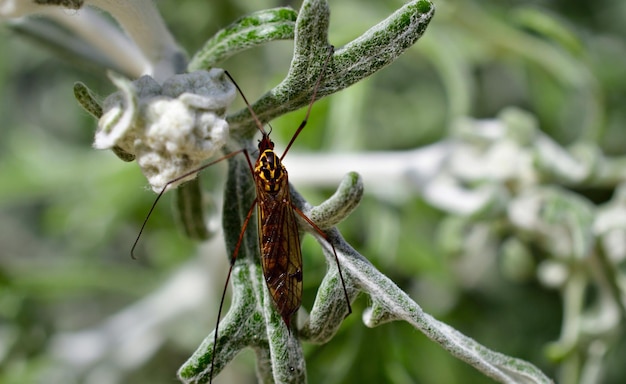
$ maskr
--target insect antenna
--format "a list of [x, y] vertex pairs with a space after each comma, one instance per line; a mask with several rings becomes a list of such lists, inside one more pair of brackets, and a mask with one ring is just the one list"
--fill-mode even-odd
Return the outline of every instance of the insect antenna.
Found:
[[[228, 71], [225, 70], [224, 72], [235, 86], [245, 103], [248, 110], [255, 121], [256, 124], [258, 128], [264, 136], [268, 136], [270, 134], [265, 132], [265, 130], [263, 126], [255, 112], [253, 110], [250, 104], [239, 86], [233, 78]], [[252, 167], [251, 165], [251, 169], [252, 171]]]
[[[211, 365], [209, 375], [209, 382], [212, 383], [217, 347], [219, 328], [219, 324], [224, 305], [226, 292], [241, 245], [243, 241], [243, 237], [247, 228], [255, 207], [256, 207], [258, 198], [255, 198], [252, 203], [248, 211], [239, 234], [239, 236], [231, 257], [229, 269], [222, 293], [218, 310], [217, 319], [214, 334], [213, 345], [211, 359]], [[258, 129], [262, 134], [264, 138], [268, 137], [268, 134], [239, 86], [229, 72], [225, 70], [224, 72], [235, 86], [245, 103], [247, 108], [254, 120]], [[253, 173], [253, 166], [248, 153], [247, 149], [243, 149], [236, 152], [244, 152], [251, 173]]]
[[287, 173], [281, 162], [295, 140], [306, 125], [327, 67], [334, 52], [332, 45], [322, 67], [322, 71], [315, 84], [305, 117], [292, 137], [281, 157], [276, 156], [273, 150], [274, 146], [262, 124], [240, 88], [229, 73], [224, 71], [234, 84], [245, 103], [259, 130], [263, 136], [259, 143], [259, 156], [253, 168], [247, 149], [243, 150], [255, 183], [257, 194], [250, 207], [246, 216], [230, 261], [231, 263], [221, 299], [213, 339], [213, 344], [209, 377], [212, 383], [216, 357], [219, 331], [219, 321], [223, 309], [226, 291], [242, 241], [255, 207], [258, 207], [259, 225], [259, 237], [261, 253], [261, 263], [266, 283], [277, 309], [290, 332], [290, 319], [300, 306], [302, 291], [302, 260], [298, 230], [294, 213], [300, 216], [329, 244], [332, 249], [347, 304], [348, 314], [352, 312], [350, 301], [335, 248], [326, 234], [291, 201]]
[[[228, 154], [216, 160], [191, 171], [190, 171], [167, 182], [159, 193], [152, 205], [143, 223], [131, 249], [131, 258], [136, 259], [134, 252], [136, 248], [149, 219], [153, 212], [158, 202], [170, 185], [197, 173], [212, 165], [232, 157], [239, 153], [244, 152], [251, 171], [253, 168], [247, 150], [244, 148]], [[244, 101], [258, 128], [264, 136], [268, 135], [262, 125], [256, 114], [254, 112], [238, 84], [233, 78], [228, 71], [224, 70], [224, 72], [230, 80], [235, 86]]]

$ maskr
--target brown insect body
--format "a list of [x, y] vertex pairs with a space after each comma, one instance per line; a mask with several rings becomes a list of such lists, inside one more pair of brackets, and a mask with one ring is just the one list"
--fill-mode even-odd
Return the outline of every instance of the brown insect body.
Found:
[[289, 327], [291, 317], [297, 311], [301, 304], [302, 290], [302, 258], [297, 223], [290, 196], [287, 172], [280, 159], [273, 150], [274, 144], [265, 133], [259, 143], [260, 154], [255, 164], [254, 173], [257, 196], [259, 235], [262, 267], [266, 283], [275, 305], [285, 323]]
[[[168, 182], [155, 200], [147, 216], [131, 249], [131, 255], [134, 259], [134, 250], [152, 212], [169, 185], [196, 173], [214, 164], [243, 152], [246, 158], [254, 179], [256, 190], [256, 197], [249, 210], [243, 223], [238, 240], [231, 258], [231, 265], [228, 273], [218, 311], [218, 322], [214, 332], [213, 347], [209, 377], [212, 381], [218, 342], [219, 321], [224, 304], [225, 294], [244, 234], [252, 214], [255, 205], [257, 205], [258, 229], [262, 268], [267, 287], [274, 303], [288, 329], [290, 329], [290, 320], [301, 304], [302, 294], [302, 259], [299, 232], [295, 214], [299, 215], [321, 236], [329, 241], [323, 231], [301, 211], [292, 204], [287, 172], [282, 163], [282, 159], [306, 124], [326, 67], [334, 51], [332, 45], [321, 74], [316, 83], [306, 115], [280, 158], [274, 151], [274, 144], [239, 87], [229, 73], [225, 73], [236, 87], [242, 97], [262, 136], [258, 146], [259, 155], [253, 168], [247, 149], [242, 149], [228, 154], [197, 169]], [[351, 310], [350, 301], [334, 246], [329, 242], [333, 251], [345, 297], [349, 314]]]

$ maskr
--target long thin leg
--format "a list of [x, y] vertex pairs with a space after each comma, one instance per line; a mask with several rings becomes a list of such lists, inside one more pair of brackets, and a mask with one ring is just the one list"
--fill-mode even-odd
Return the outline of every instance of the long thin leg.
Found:
[[325, 239], [327, 243], [331, 246], [334, 256], [338, 270], [348, 309], [348, 315], [352, 314], [352, 310], [350, 301], [345, 284], [343, 276], [338, 258], [334, 245], [330, 241], [327, 235], [309, 218], [297, 207], [291, 202], [291, 205], [295, 212], [300, 216], [321, 236]]
[[[161, 191], [156, 198], [151, 207], [145, 219], [135, 240], [131, 249], [131, 258], [136, 259], [134, 253], [135, 249], [144, 230], [148, 221], [156, 206], [158, 202], [163, 195], [167, 189], [171, 184], [186, 178], [199, 172], [217, 163], [230, 158], [238, 154], [238, 153], [245, 152], [247, 157], [247, 151], [244, 149], [240, 149], [202, 166], [167, 182]], [[248, 159], [248, 163], [250, 163], [249, 158]]]
[[330, 60], [334, 53], [334, 46], [331, 45], [329, 49], [329, 53], [325, 61], [322, 69], [322, 73], [319, 77], [315, 85], [312, 97], [306, 113], [305, 117], [292, 137], [281, 157], [281, 162], [285, 156], [296, 139], [300, 133], [306, 125], [315, 100], [316, 100], [317, 93], [322, 80], [325, 74], [327, 66]]
[[231, 276], [233, 268], [239, 252], [245, 231], [248, 225], [257, 202], [256, 198], [251, 205], [242, 226], [237, 243], [233, 252], [233, 254], [230, 260], [230, 266], [224, 287], [218, 311], [216, 326], [214, 334], [214, 342], [211, 360], [210, 377], [210, 383], [212, 382], [217, 343], [219, 327], [219, 323], [225, 299], [226, 292]]

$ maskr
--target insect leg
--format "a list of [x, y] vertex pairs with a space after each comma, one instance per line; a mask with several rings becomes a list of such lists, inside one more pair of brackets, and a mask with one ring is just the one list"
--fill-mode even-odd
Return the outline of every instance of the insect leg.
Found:
[[230, 158], [238, 154], [238, 153], [245, 152], [247, 158], [247, 152], [245, 149], [241, 149], [230, 153], [220, 158], [184, 174], [173, 179], [167, 182], [163, 188], [159, 193], [152, 205], [146, 217], [134, 242], [130, 253], [132, 259], [136, 259], [134, 252], [137, 245], [149, 219], [155, 208], [158, 202], [165, 192], [170, 185], [176, 182], [186, 178], [199, 172], [217, 163]]
[[308, 217], [297, 207], [291, 202], [292, 207], [296, 213], [300, 216], [321, 236], [328, 242], [332, 249], [338, 270], [348, 309], [348, 314], [349, 316], [352, 312], [350, 301], [345, 284], [343, 276], [338, 258], [334, 245], [330, 241], [327, 235]]
[[329, 48], [329, 53], [323, 65], [322, 72], [317, 81], [314, 88], [313, 94], [304, 119], [300, 124], [287, 146], [280, 159], [283, 160], [283, 159], [289, 150], [291, 146], [306, 125], [315, 100], [317, 95], [318, 90], [325, 73], [328, 63], [333, 55], [334, 53], [334, 46], [331, 45]]
[[219, 326], [219, 322], [221, 315], [225, 299], [225, 296], [229, 281], [231, 277], [232, 271], [239, 252], [245, 231], [248, 225], [257, 202], [256, 198], [251, 205], [244, 221], [239, 235], [238, 240], [230, 260], [230, 265], [226, 281], [225, 282], [218, 311], [216, 326], [214, 334], [214, 342], [211, 360], [210, 377], [210, 382], [212, 382], [215, 358], [217, 346], [217, 342]]

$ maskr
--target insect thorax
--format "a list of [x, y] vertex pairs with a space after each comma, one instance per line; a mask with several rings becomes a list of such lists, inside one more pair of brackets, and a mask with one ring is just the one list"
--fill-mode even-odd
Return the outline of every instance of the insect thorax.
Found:
[[256, 162], [254, 172], [257, 178], [260, 182], [264, 191], [272, 193], [278, 192], [286, 184], [287, 176], [287, 171], [274, 151], [270, 149], [265, 149], [261, 154]]

